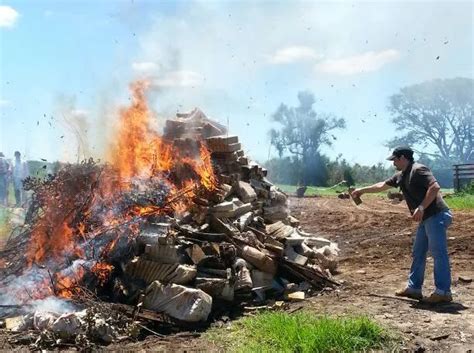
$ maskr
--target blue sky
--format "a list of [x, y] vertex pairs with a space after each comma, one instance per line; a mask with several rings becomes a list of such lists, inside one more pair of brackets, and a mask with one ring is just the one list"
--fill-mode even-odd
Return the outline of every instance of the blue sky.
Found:
[[[0, 150], [10, 157], [16, 149], [28, 158], [75, 161], [78, 156], [100, 156], [111, 137], [119, 108], [128, 104], [128, 84], [134, 79], [145, 78], [151, 81], [150, 101], [157, 118], [157, 128], [178, 111], [187, 111], [198, 106], [209, 116], [229, 125], [231, 133], [238, 134], [249, 156], [261, 162], [277, 153], [270, 148], [267, 132], [272, 125], [269, 118], [281, 103], [296, 105], [298, 91], [311, 90], [317, 98], [316, 110], [346, 118], [348, 129], [334, 133], [338, 137], [332, 147], [321, 150], [334, 158], [340, 153], [351, 163], [373, 164], [383, 160], [389, 151], [382, 145], [396, 134], [387, 109], [388, 97], [405, 86], [437, 78], [473, 77], [473, 3], [448, 1], [383, 1], [373, 2], [351, 1], [312, 2], [282, 1], [43, 1], [30, 1], [0, 1]], [[78, 135], [82, 143], [78, 149]]]

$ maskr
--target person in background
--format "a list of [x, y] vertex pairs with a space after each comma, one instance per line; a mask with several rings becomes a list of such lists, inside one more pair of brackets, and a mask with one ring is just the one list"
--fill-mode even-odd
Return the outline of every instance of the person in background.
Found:
[[[440, 193], [440, 186], [427, 166], [414, 162], [412, 149], [408, 147], [397, 147], [387, 159], [392, 161], [398, 172], [390, 178], [386, 180], [367, 187], [356, 189], [352, 192], [352, 197], [358, 197], [363, 194], [383, 191], [393, 187], [400, 187], [414, 221], [419, 222], [413, 247], [413, 259], [408, 279], [407, 287], [397, 292], [396, 295], [420, 300], [433, 304], [452, 301], [451, 286], [451, 275], [447, 245], [447, 228], [452, 222], [452, 215]], [[431, 253], [434, 261], [434, 281], [436, 289], [431, 295], [423, 300], [422, 290], [428, 249]]]
[[14, 155], [15, 157], [15, 163], [13, 169], [13, 182], [16, 206], [20, 208], [25, 200], [23, 188], [23, 181], [28, 175], [26, 168], [26, 164], [21, 161], [21, 154], [19, 151], [15, 151]]
[[0, 205], [7, 206], [7, 191], [8, 183], [9, 165], [3, 153], [1, 151], [0, 153]]

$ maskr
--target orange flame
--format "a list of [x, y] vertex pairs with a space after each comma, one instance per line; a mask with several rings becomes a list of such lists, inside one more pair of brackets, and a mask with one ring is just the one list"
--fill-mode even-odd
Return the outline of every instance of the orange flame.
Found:
[[202, 163], [197, 166], [196, 170], [201, 179], [202, 184], [208, 191], [212, 191], [216, 188], [217, 182], [212, 166], [211, 157], [210, 151], [201, 143], [200, 150], [200, 155]]
[[[54, 194], [32, 231], [32, 239], [27, 255], [29, 265], [42, 262], [50, 258], [56, 259], [58, 264], [69, 254], [81, 258], [86, 258], [80, 244], [100, 234], [99, 230], [120, 225], [134, 218], [160, 214], [178, 214], [190, 209], [193, 199], [200, 188], [210, 192], [216, 188], [217, 182], [212, 166], [211, 155], [203, 143], [199, 141], [199, 151], [181, 151], [172, 142], [162, 138], [152, 127], [153, 116], [146, 101], [147, 82], [138, 81], [131, 84], [132, 100], [131, 106], [120, 111], [120, 118], [116, 136], [107, 156], [111, 168], [105, 168], [97, 182], [97, 187], [79, 217], [74, 214], [75, 206], [74, 200], [62, 203], [71, 209], [66, 210], [55, 207], [57, 200], [62, 194]], [[117, 203], [122, 199], [122, 194], [131, 190], [135, 180], [151, 180], [156, 178], [165, 185], [168, 192], [162, 205], [150, 204], [131, 205], [119, 214], [115, 211]], [[75, 273], [69, 276], [57, 274], [55, 278], [57, 285], [56, 292], [58, 296], [70, 297], [75, 294], [75, 289], [85, 272], [80, 266]], [[92, 269], [99, 279], [105, 282], [113, 268], [110, 264], [99, 262]], [[117, 243], [118, 235], [103, 250], [101, 255], [104, 259]], [[98, 202], [102, 210], [99, 225], [96, 217], [94, 222], [90, 221], [94, 216], [94, 207]], [[129, 228], [134, 236], [140, 231], [137, 225], [130, 224]]]
[[151, 114], [147, 105], [146, 100], [145, 93], [148, 83], [144, 81], [137, 81], [130, 86], [132, 93], [132, 106], [120, 112], [121, 119], [116, 140], [116, 146], [112, 149], [109, 159], [112, 165], [118, 169], [120, 176], [124, 181], [128, 181], [132, 178], [137, 176], [146, 178], [163, 171], [169, 171], [173, 165], [173, 153], [170, 145], [164, 142], [156, 132], [151, 129]]
[[114, 268], [115, 267], [111, 265], [106, 263], [101, 262], [97, 262], [90, 270], [94, 273], [98, 280], [100, 285], [104, 285], [105, 283], [108, 279], [110, 275], [110, 274]]
[[[30, 246], [27, 252], [27, 255], [29, 266], [31, 266], [33, 262], [40, 263], [47, 257], [56, 258], [63, 256], [65, 252], [73, 253], [82, 258], [83, 252], [80, 248], [76, 246], [74, 239], [73, 230], [68, 225], [66, 221], [62, 222], [56, 227], [48, 227], [44, 221], [38, 223], [32, 230], [32, 238]], [[48, 208], [48, 213], [54, 212], [52, 208]]]
[[65, 298], [72, 298], [76, 294], [80, 292], [80, 288], [78, 286], [85, 272], [83, 268], [79, 266], [76, 271], [76, 272], [71, 275], [63, 275], [60, 273], [55, 274], [55, 287], [56, 285], [55, 291], [57, 296]]

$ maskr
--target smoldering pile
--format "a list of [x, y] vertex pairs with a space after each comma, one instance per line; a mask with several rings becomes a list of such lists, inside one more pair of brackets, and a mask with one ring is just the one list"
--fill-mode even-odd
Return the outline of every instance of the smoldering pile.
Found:
[[[181, 191], [171, 193], [169, 185], [156, 178], [141, 180], [118, 199], [99, 198], [106, 191], [96, 189], [108, 166], [89, 161], [76, 165], [66, 165], [59, 174], [50, 178], [49, 182], [30, 181], [30, 188], [36, 192], [23, 232], [10, 240], [0, 254], [4, 262], [0, 272], [0, 282], [4, 288], [11, 288], [35, 269], [35, 276], [42, 278], [41, 296], [17, 285], [6, 301], [4, 294], [0, 308], [7, 329], [19, 331], [27, 330], [42, 331], [69, 342], [80, 337], [81, 341], [108, 343], [133, 336], [132, 332], [150, 333], [144, 327], [152, 322], [154, 333], [162, 327], [182, 327], [188, 323], [197, 324], [214, 320], [223, 307], [245, 306], [279, 300], [298, 300], [338, 284], [330, 278], [337, 265], [337, 245], [324, 238], [305, 233], [289, 211], [287, 196], [268, 180], [266, 170], [245, 155], [237, 136], [228, 135], [225, 127], [209, 119], [198, 108], [166, 122], [163, 138], [186, 155], [205, 146], [211, 159], [213, 174], [207, 181], [213, 183], [212, 187], [193, 186], [189, 202], [183, 203], [179, 213], [174, 206], [189, 189], [184, 186]], [[43, 198], [52, 194], [39, 192], [52, 187], [59, 206], [75, 209], [66, 218], [67, 229], [48, 229], [47, 236], [62, 236], [67, 230], [75, 240], [75, 245], [66, 249], [68, 254], [59, 262], [48, 261], [42, 268], [26, 262], [35, 225], [47, 228], [53, 214], [48, 214]], [[49, 297], [68, 297], [67, 301], [76, 308], [77, 312], [63, 314], [31, 310], [32, 299]], [[178, 179], [189, 172], [184, 164], [170, 171], [168, 178]], [[121, 180], [115, 179], [108, 181], [108, 187], [117, 186]], [[116, 221], [104, 223], [105, 213]], [[29, 314], [14, 317], [20, 310]], [[82, 275], [77, 276], [78, 265]]]

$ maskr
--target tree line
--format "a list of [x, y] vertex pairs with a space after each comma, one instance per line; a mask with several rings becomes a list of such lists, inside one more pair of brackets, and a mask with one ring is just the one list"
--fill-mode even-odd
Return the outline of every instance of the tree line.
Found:
[[[391, 122], [396, 127], [397, 135], [385, 143], [385, 147], [392, 148], [399, 145], [409, 145], [417, 152], [419, 161], [431, 168], [443, 187], [452, 187], [452, 164], [474, 163], [474, 80], [467, 78], [455, 78], [453, 79], [438, 79], [402, 88], [398, 93], [390, 97], [388, 109], [391, 115]], [[265, 163], [271, 174], [274, 181], [278, 183], [323, 186], [330, 186], [345, 180], [350, 184], [357, 183], [371, 183], [382, 180], [394, 173], [392, 168], [385, 168], [382, 163], [370, 166], [355, 164], [351, 165], [340, 155], [334, 161], [321, 152], [322, 146], [331, 146], [337, 138], [337, 132], [347, 127], [345, 119], [334, 115], [316, 111], [314, 107], [316, 100], [313, 92], [303, 91], [298, 93], [298, 106], [292, 107], [282, 103], [271, 116], [271, 120], [279, 126], [269, 131], [271, 145], [278, 151], [279, 157], [271, 159]]]

